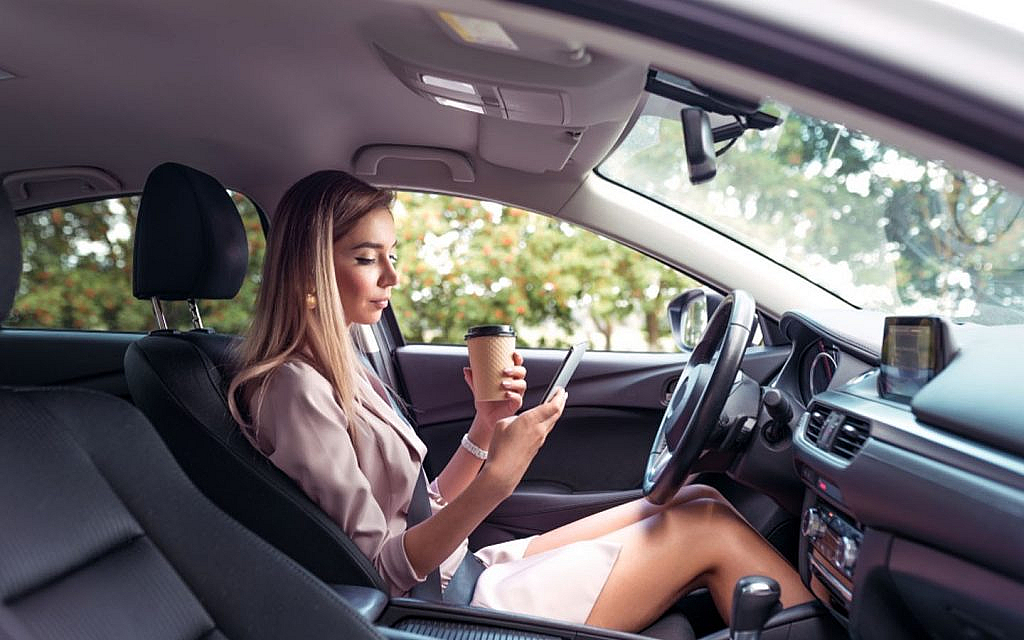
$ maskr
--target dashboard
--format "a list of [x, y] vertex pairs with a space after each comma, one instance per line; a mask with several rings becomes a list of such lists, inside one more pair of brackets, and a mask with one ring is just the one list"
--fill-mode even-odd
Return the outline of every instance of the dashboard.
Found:
[[844, 314], [789, 312], [779, 325], [792, 342], [791, 356], [771, 385], [789, 396], [798, 417], [792, 436], [793, 464], [803, 486], [799, 568], [804, 582], [854, 637], [869, 638], [1014, 638], [1024, 633], [1024, 365], [1024, 326], [996, 327], [950, 325], [950, 348], [945, 369], [934, 368], [911, 397], [881, 392], [884, 315], [873, 313]]

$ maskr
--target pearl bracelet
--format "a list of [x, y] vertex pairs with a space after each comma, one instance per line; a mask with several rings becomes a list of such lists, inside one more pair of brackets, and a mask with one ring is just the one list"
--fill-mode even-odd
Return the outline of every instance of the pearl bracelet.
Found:
[[488, 459], [488, 451], [481, 448], [471, 441], [467, 433], [462, 437], [461, 446], [469, 452], [473, 456], [482, 461]]

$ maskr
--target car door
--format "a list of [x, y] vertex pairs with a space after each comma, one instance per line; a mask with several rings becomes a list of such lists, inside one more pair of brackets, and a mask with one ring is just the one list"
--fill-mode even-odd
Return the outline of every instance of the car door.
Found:
[[[519, 332], [519, 349], [528, 371], [524, 408], [535, 406], [563, 359], [567, 345], [585, 338], [591, 345], [571, 381], [567, 408], [513, 495], [497, 508], [471, 538], [474, 545], [482, 545], [546, 531], [594, 512], [640, 497], [643, 469], [669, 394], [687, 358], [671, 341], [664, 304], [680, 290], [700, 284], [628, 248], [566, 223], [507, 207], [442, 196], [400, 193], [396, 210], [401, 281], [392, 298], [392, 311], [378, 328], [377, 340], [392, 357], [389, 375], [408, 402], [428, 451], [427, 474], [437, 474], [458, 446], [474, 415], [472, 395], [462, 376], [469, 359], [461, 336], [470, 324], [511, 323]], [[781, 366], [788, 348], [759, 345], [751, 348], [743, 369], [760, 382], [766, 382]], [[551, 306], [552, 298], [572, 311]], [[463, 256], [459, 265], [450, 257]]]

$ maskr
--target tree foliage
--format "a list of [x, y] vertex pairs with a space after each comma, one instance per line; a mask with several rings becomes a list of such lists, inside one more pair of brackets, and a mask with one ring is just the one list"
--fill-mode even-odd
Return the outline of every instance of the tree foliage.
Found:
[[664, 318], [667, 301], [696, 282], [624, 246], [572, 225], [519, 209], [450, 196], [400, 192], [396, 208], [400, 284], [393, 296], [393, 304], [406, 339], [415, 342], [462, 343], [466, 328], [477, 324], [510, 323], [519, 329], [521, 345], [544, 347], [566, 346], [588, 326], [597, 332], [596, 348], [616, 349], [616, 334], [631, 321], [642, 334], [649, 350], [668, 349], [669, 328]]
[[680, 122], [653, 116], [642, 116], [623, 145], [601, 168], [608, 176], [649, 194], [705, 221], [811, 278], [855, 304], [875, 309], [946, 313], [971, 317], [977, 321], [1004, 322], [1024, 312], [1024, 201], [993, 181], [920, 159], [841, 126], [791, 111], [779, 128], [746, 134], [720, 159], [717, 179], [695, 187], [682, 179], [685, 163]]
[[[965, 314], [989, 322], [1019, 321], [1024, 304], [1024, 203], [995, 182], [918, 159], [841, 126], [791, 112], [779, 128], [745, 135], [719, 161], [719, 178], [696, 188], [686, 181], [680, 122], [643, 115], [620, 147], [599, 171], [667, 202], [808, 275], [854, 303], [872, 308]], [[461, 343], [467, 326], [488, 323], [513, 323], [525, 346], [563, 347], [577, 339], [589, 338], [595, 348], [672, 350], [664, 309], [673, 296], [698, 283], [630, 249], [577, 227], [520, 209], [451, 196], [400, 192], [395, 207], [401, 280], [392, 302], [407, 341]], [[51, 209], [19, 217], [24, 253], [24, 275], [9, 326], [138, 331], [155, 328], [150, 303], [131, 297], [132, 235], [139, 202], [135, 196]], [[260, 279], [264, 239], [255, 206], [240, 194], [232, 194], [244, 220], [250, 248], [250, 269], [240, 294], [232, 301], [202, 301], [204, 323], [226, 333], [240, 333], [247, 327]], [[190, 327], [184, 302], [166, 308], [171, 327]]]
[[[138, 332], [151, 330], [156, 326], [150, 301], [136, 300], [132, 294], [132, 240], [140, 198], [134, 196], [61, 207], [22, 216], [18, 220], [22, 240], [23, 273], [14, 308], [5, 326], [59, 328]], [[242, 215], [249, 244], [249, 270], [240, 293], [234, 300], [201, 302], [200, 308], [205, 324], [227, 333], [239, 333], [247, 327], [258, 287], [265, 243], [258, 215], [253, 204], [241, 194], [231, 194]], [[190, 328], [190, 316], [185, 302], [164, 303], [169, 327]]]

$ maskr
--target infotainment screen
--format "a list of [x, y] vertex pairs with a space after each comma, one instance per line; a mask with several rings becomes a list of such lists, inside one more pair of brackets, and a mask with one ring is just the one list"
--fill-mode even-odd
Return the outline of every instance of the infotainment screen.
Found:
[[941, 319], [936, 317], [888, 317], [885, 321], [879, 382], [879, 393], [884, 397], [908, 401], [939, 372], [945, 362], [942, 351], [944, 326]]

